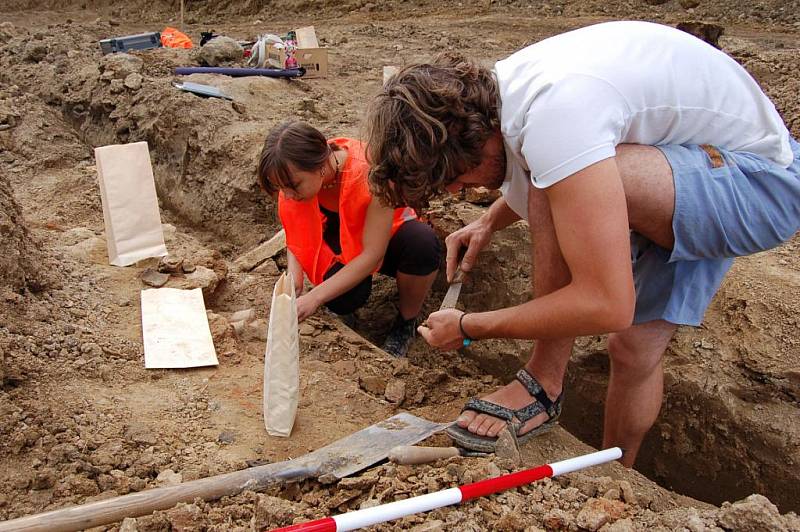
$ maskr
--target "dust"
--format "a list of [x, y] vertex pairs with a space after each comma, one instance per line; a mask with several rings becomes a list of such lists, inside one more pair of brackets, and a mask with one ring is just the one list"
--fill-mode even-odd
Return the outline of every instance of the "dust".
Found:
[[[530, 343], [496, 340], [476, 343], [461, 353], [431, 351], [417, 341], [406, 359], [394, 359], [377, 349], [396, 313], [394, 282], [379, 278], [368, 306], [359, 311], [355, 333], [323, 311], [301, 325], [301, 402], [292, 438], [271, 438], [264, 433], [261, 406], [264, 343], [255, 326], [238, 332], [230, 320], [235, 312], [253, 308], [255, 323], [265, 323], [273, 284], [286, 264], [282, 254], [245, 273], [231, 267], [233, 260], [278, 230], [274, 203], [257, 189], [253, 168], [267, 129], [288, 118], [302, 118], [330, 135], [358, 135], [365, 101], [380, 87], [383, 66], [405, 64], [451, 48], [491, 62], [546, 36], [601, 20], [635, 18], [670, 23], [702, 21], [725, 27], [718, 45], [744, 65], [767, 90], [795, 136], [800, 135], [799, 12], [796, 2], [723, 0], [602, 2], [598, 0], [418, 2], [368, 1], [283, 3], [280, 11], [264, 1], [187, 3], [186, 30], [194, 39], [207, 29], [242, 40], [311, 23], [331, 55], [331, 76], [324, 80], [280, 80], [193, 75], [189, 80], [216, 85], [235, 100], [203, 99], [174, 89], [172, 70], [196, 61], [191, 51], [161, 49], [102, 57], [97, 40], [177, 25], [178, 2], [17, 2], [0, 23], [0, 457], [0, 518], [9, 519], [302, 456], [404, 409], [439, 422], [452, 421], [467, 397], [487, 393], [505, 381], [525, 361]], [[637, 472], [610, 465], [376, 527], [380, 530], [479, 530], [798, 529], [800, 428], [796, 422], [800, 396], [800, 351], [798, 344], [800, 238], [777, 249], [738, 261], [708, 313], [704, 327], [680, 330], [666, 357], [665, 406], [642, 451]], [[127, 269], [108, 267], [92, 148], [136, 140], [149, 142], [169, 253], [214, 274], [204, 291], [220, 367], [185, 371], [143, 370], [139, 311], [140, 273], [159, 264], [148, 260]], [[306, 481], [206, 502], [200, 500], [100, 528], [110, 530], [251, 530], [286, 525], [472, 482], [506, 472], [490, 459], [455, 458], [424, 466], [380, 465], [334, 484]], [[523, 448], [522, 462], [528, 467], [584, 453], [599, 441], [608, 361], [602, 336], [579, 340], [569, 372], [562, 426]], [[525, 226], [517, 224], [498, 234], [462, 293], [460, 306], [477, 310], [516, 304], [529, 296], [530, 276]], [[486, 197], [444, 199], [426, 217], [442, 237], [476, 218], [485, 210]], [[436, 309], [446, 286], [440, 276], [424, 311]], [[436, 435], [428, 444], [449, 445], [448, 439]]]

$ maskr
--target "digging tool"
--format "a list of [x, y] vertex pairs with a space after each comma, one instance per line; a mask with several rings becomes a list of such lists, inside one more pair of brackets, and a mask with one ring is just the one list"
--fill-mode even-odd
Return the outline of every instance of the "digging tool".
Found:
[[442, 302], [439, 310], [455, 308], [460, 294], [464, 279], [464, 275], [460, 267], [457, 270]]
[[389, 456], [389, 460], [394, 463], [402, 465], [415, 465], [429, 463], [441, 459], [459, 456], [468, 457], [484, 457], [489, 456], [489, 453], [477, 452], [455, 447], [432, 447], [410, 446], [397, 446], [390, 451]]
[[545, 478], [550, 478], [619, 459], [623, 454], [621, 448], [616, 447], [553, 463], [492, 478], [461, 486], [376, 506], [304, 523], [273, 529], [273, 532], [301, 532], [341, 532], [354, 530], [447, 506], [459, 504], [470, 500], [521, 486]]
[[212, 500], [237, 494], [245, 490], [259, 491], [278, 483], [298, 481], [315, 477], [337, 479], [353, 474], [387, 458], [389, 451], [399, 445], [412, 445], [447, 427], [449, 423], [433, 423], [407, 413], [402, 413], [370, 426], [318, 450], [293, 460], [265, 465], [167, 487], [153, 489], [78, 506], [52, 511], [8, 521], [0, 522], [0, 532], [71, 532], [116, 522], [128, 517], [135, 517], [170, 508], [181, 502], [190, 502], [197, 498]]

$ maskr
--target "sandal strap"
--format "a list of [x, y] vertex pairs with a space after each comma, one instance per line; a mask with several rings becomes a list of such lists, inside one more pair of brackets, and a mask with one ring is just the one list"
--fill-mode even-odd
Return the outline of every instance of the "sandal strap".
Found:
[[515, 415], [514, 410], [477, 398], [471, 398], [466, 403], [462, 409], [462, 412], [468, 410], [486, 414], [509, 422], [513, 420]]
[[[537, 401], [515, 412], [515, 415], [523, 422], [545, 411], [550, 419], [556, 418], [560, 415], [563, 393], [554, 401], [550, 399], [538, 380], [523, 367], [516, 374], [516, 378]], [[523, 421], [522, 416], [528, 416]]]

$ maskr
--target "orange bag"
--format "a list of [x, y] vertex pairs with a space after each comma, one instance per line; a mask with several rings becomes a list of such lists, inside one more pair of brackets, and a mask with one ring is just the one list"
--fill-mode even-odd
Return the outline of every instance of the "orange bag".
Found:
[[192, 48], [193, 44], [190, 38], [182, 32], [174, 28], [166, 27], [161, 33], [161, 42], [162, 46], [172, 48]]

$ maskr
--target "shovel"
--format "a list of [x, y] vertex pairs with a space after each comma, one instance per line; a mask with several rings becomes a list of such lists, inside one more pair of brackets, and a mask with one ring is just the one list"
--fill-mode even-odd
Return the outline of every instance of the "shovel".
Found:
[[135, 517], [170, 508], [181, 502], [191, 502], [198, 497], [207, 501], [237, 494], [245, 490], [259, 491], [282, 482], [300, 481], [308, 478], [339, 479], [367, 468], [387, 458], [391, 449], [399, 445], [412, 445], [447, 427], [450, 423], [433, 423], [407, 413], [401, 413], [296, 459], [254, 467], [230, 473], [192, 481], [172, 486], [153, 489], [78, 506], [52, 511], [8, 521], [0, 522], [0, 532], [20, 531], [53, 532], [71, 532], [116, 522], [128, 517]]

